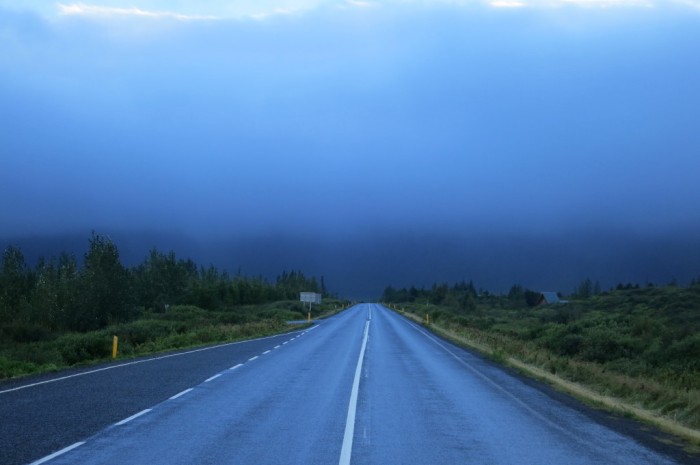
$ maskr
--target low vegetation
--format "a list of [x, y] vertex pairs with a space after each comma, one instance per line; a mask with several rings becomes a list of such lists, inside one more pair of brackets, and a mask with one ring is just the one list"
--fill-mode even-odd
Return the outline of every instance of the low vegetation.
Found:
[[500, 361], [511, 359], [577, 384], [598, 395], [619, 400], [626, 404], [696, 431], [700, 429], [700, 283], [692, 283], [689, 287], [621, 285], [607, 292], [602, 292], [588, 280], [581, 285], [565, 304], [537, 305], [537, 293], [514, 286], [509, 295], [497, 296], [477, 292], [472, 285], [436, 286], [429, 290], [395, 290], [388, 287], [384, 300], [422, 319], [429, 313], [431, 322], [437, 329], [473, 345]]
[[231, 276], [212, 267], [199, 269], [191, 260], [178, 260], [174, 253], [164, 254], [153, 249], [141, 265], [128, 269], [120, 263], [117, 247], [107, 238], [93, 234], [81, 268], [73, 256], [61, 254], [58, 259], [40, 260], [35, 268], [28, 267], [20, 250], [12, 246], [4, 252], [0, 277], [0, 380], [105, 360], [111, 357], [113, 336], [119, 337], [119, 357], [130, 357], [162, 351], [269, 335], [290, 330], [289, 320], [305, 320], [308, 311], [298, 299], [301, 290], [325, 294], [324, 304], [313, 306], [313, 317], [340, 310], [348, 303], [329, 296], [322, 278], [319, 282], [296, 271], [282, 273], [273, 283], [259, 277]]
[[[41, 340], [29, 342], [18, 342], [5, 339], [0, 346], [0, 379], [10, 378], [107, 360], [111, 357], [113, 335], [119, 336], [119, 358], [127, 358], [164, 351], [246, 339], [270, 335], [296, 329], [300, 326], [287, 324], [288, 320], [303, 320], [307, 317], [306, 311], [298, 301], [283, 301], [265, 305], [240, 307], [234, 311], [212, 311], [189, 305], [173, 306], [163, 313], [146, 312], [138, 319], [128, 323], [115, 324], [99, 330], [86, 332], [72, 332], [47, 335]], [[314, 314], [318, 315], [320, 311], [331, 312], [340, 308], [341, 302], [332, 301], [314, 309]]]

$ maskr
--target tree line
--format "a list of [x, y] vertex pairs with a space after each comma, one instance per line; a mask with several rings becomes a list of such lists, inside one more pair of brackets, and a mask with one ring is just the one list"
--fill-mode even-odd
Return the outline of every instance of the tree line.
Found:
[[[121, 263], [117, 246], [108, 237], [93, 233], [81, 266], [73, 255], [64, 252], [54, 258], [40, 259], [34, 268], [28, 266], [19, 247], [11, 246], [4, 251], [0, 271], [0, 327], [6, 330], [32, 332], [89, 331], [103, 328], [111, 324], [132, 321], [145, 311], [164, 312], [171, 305], [187, 304], [210, 310], [224, 310], [243, 305], [259, 304], [281, 300], [296, 300], [302, 290], [327, 294], [323, 278], [319, 281], [298, 271], [284, 272], [272, 283], [261, 277], [245, 277], [239, 273], [233, 276], [212, 266], [205, 268], [188, 259], [178, 259], [174, 252], [165, 253], [152, 249], [141, 264], [128, 269]], [[31, 340], [32, 334], [26, 334], [24, 338]]]
[[[435, 283], [429, 288], [418, 288], [413, 285], [407, 288], [395, 288], [391, 286], [386, 286], [380, 300], [389, 303], [428, 303], [436, 305], [442, 305], [465, 311], [475, 310], [478, 299], [492, 306], [506, 306], [514, 308], [534, 307], [540, 303], [542, 293], [525, 287], [519, 284], [514, 284], [505, 295], [496, 296], [483, 289], [477, 290], [472, 281], [467, 282], [463, 280], [451, 286], [446, 283]], [[576, 300], [585, 300], [604, 293], [599, 282], [585, 277], [567, 297]], [[638, 283], [619, 283], [608, 292], [642, 289]], [[700, 279], [690, 281], [690, 287], [700, 284]], [[649, 288], [657, 287], [652, 283], [648, 283], [642, 287]], [[674, 280], [667, 286], [677, 286]], [[559, 297], [563, 297], [562, 293], [558, 293]]]
[[462, 281], [450, 286], [446, 283], [438, 284], [434, 284], [430, 289], [419, 289], [412, 285], [410, 288], [402, 288], [396, 289], [391, 286], [386, 287], [381, 298], [381, 302], [392, 303], [412, 302], [429, 303], [437, 305], [444, 305], [449, 306], [463, 310], [470, 311], [476, 308], [477, 291], [472, 281]]

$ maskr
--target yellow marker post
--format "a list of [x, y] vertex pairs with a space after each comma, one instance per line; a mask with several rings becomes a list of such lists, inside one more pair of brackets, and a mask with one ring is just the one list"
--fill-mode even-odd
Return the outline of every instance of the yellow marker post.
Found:
[[430, 325], [428, 324], [430, 324], [430, 320], [429, 315], [430, 314], [426, 313], [426, 324]]
[[118, 337], [116, 336], [113, 337], [112, 357], [114, 360], [117, 356], [118, 350]]

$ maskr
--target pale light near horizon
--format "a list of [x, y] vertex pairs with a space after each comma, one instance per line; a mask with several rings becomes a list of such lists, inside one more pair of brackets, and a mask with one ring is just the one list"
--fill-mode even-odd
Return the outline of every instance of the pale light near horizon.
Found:
[[[418, 5], [440, 7], [467, 8], [480, 5], [500, 9], [520, 9], [524, 8], [545, 9], [559, 8], [570, 6], [599, 9], [622, 8], [658, 8], [667, 5], [681, 5], [700, 11], [700, 0], [673, 0], [665, 2], [658, 0], [480, 0], [417, 0], [412, 2], [398, 1], [390, 1], [381, 3], [364, 0], [342, 0], [338, 1], [308, 0], [278, 0], [263, 2], [239, 2], [234, 6], [211, 2], [181, 2], [179, 8], [174, 8], [166, 2], [150, 1], [131, 2], [128, 6], [114, 6], [114, 2], [86, 3], [58, 3], [54, 5], [58, 14], [65, 17], [76, 16], [99, 19], [132, 17], [139, 18], [164, 19], [184, 21], [246, 18], [260, 20], [282, 15], [302, 14], [326, 8], [339, 9], [369, 9], [398, 7], [403, 8]], [[24, 7], [31, 9], [33, 3], [27, 3]]]
[[66, 4], [59, 3], [57, 6], [59, 14], [65, 16], [85, 16], [108, 17], [114, 16], [121, 17], [126, 17], [131, 16], [149, 18], [166, 18], [180, 20], [210, 20], [219, 19], [215, 16], [207, 15], [198, 15], [194, 16], [167, 11], [154, 11], [146, 10], [135, 7], [123, 8], [105, 6], [82, 4], [84, 3]]

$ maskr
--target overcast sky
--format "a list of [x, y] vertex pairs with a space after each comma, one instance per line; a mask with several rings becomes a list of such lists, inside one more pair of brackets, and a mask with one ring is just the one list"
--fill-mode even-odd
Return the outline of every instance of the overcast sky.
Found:
[[[311, 271], [323, 275], [335, 251], [352, 241], [355, 259], [362, 256], [362, 240], [371, 241], [365, 257], [370, 263], [379, 243], [393, 244], [402, 258], [423, 244], [418, 238], [449, 244], [486, 238], [545, 244], [554, 237], [615, 237], [684, 242], [659, 276], [700, 276], [700, 269], [686, 266], [674, 271], [673, 262], [698, 255], [700, 225], [700, 1], [618, 0], [387, 0], [92, 1], [0, 0], [0, 239], [96, 230], [180, 235], [200, 242], [247, 244], [265, 238], [295, 237], [309, 251], [315, 241], [325, 244], [326, 265], [316, 262]], [[460, 270], [456, 260], [469, 262], [468, 252], [452, 253], [437, 246], [420, 252], [435, 259], [409, 263], [423, 274], [397, 270], [397, 286], [427, 279], [426, 268], [442, 279], [476, 279], [505, 271], [489, 269], [490, 259]], [[307, 261], [286, 262], [267, 256], [259, 260], [280, 270], [306, 265]], [[626, 251], [615, 264], [621, 271], [610, 280], [634, 275]], [[587, 274], [609, 272], [609, 264], [589, 263]], [[383, 258], [386, 282], [397, 267]], [[253, 273], [262, 270], [251, 256], [245, 264]], [[553, 273], [582, 279], [565, 266]]]

